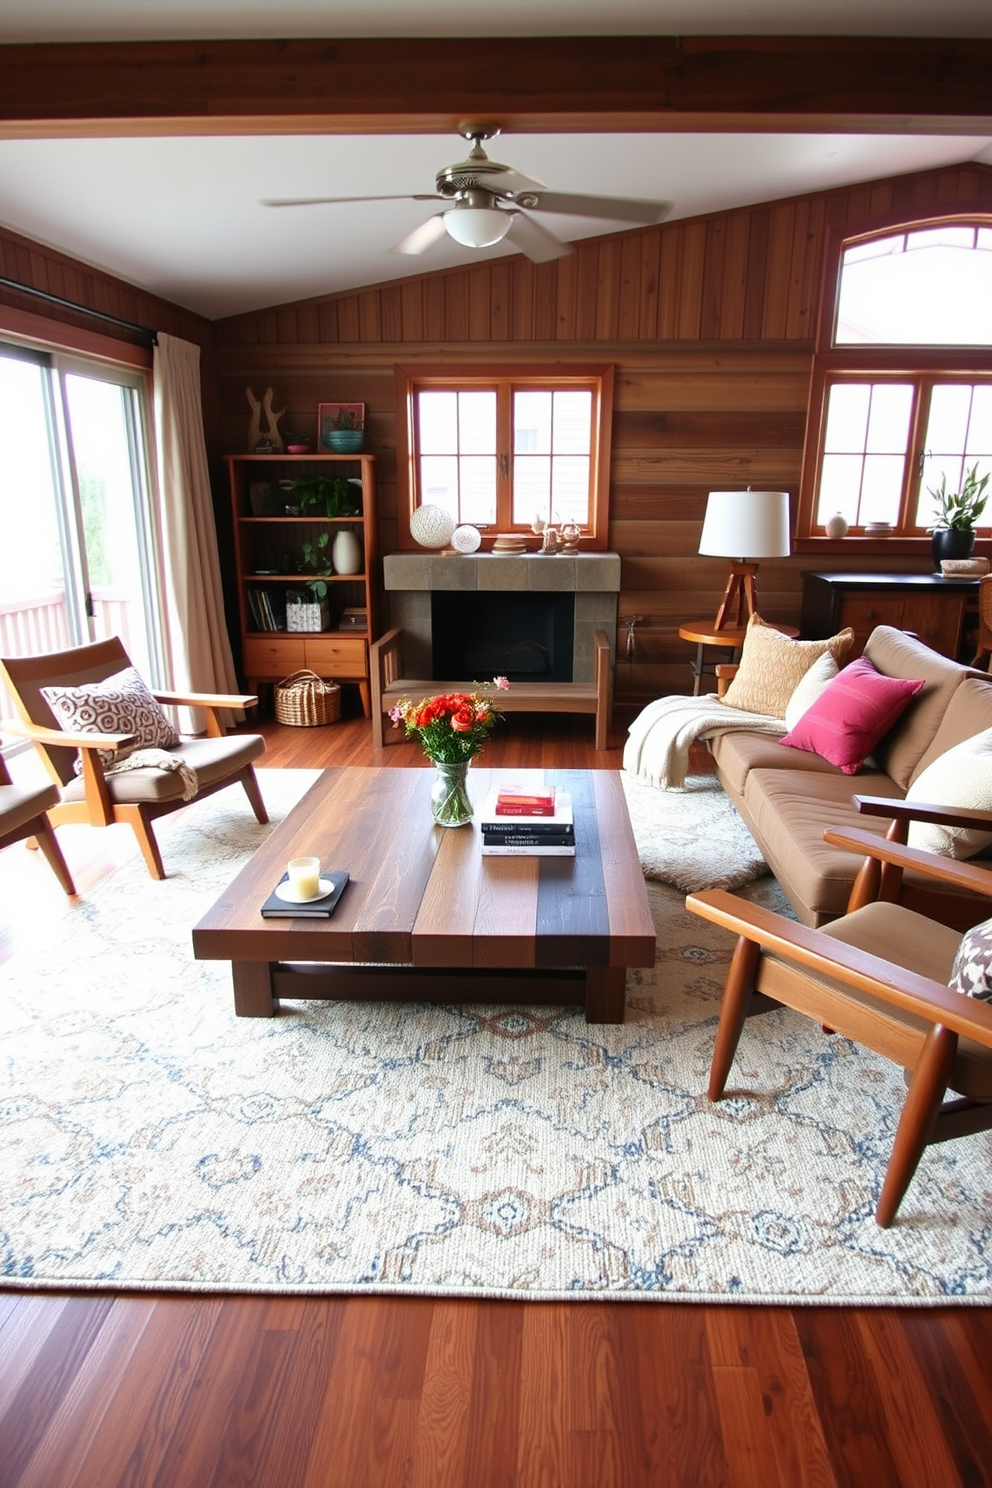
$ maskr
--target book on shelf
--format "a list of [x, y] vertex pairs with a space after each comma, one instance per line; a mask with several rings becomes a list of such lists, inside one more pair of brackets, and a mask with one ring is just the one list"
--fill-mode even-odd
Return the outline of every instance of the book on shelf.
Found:
[[261, 916], [268, 918], [327, 918], [331, 916], [349, 880], [349, 873], [345, 871], [330, 871], [321, 874], [321, 887], [329, 886], [320, 898], [304, 902], [290, 901], [280, 895], [280, 889], [290, 881], [288, 873], [284, 874], [280, 882], [261, 907]]

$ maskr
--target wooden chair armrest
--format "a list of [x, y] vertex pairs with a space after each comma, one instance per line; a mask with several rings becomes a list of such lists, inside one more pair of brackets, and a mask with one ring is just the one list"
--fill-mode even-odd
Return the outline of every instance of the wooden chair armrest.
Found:
[[712, 890], [688, 896], [685, 902], [689, 911], [760, 946], [761, 948], [879, 999], [884, 1004], [949, 1028], [992, 1049], [992, 1005], [967, 997], [943, 985], [758, 906], [748, 903], [723, 890]]
[[370, 648], [374, 666], [377, 659], [381, 658], [400, 649], [402, 634], [402, 627], [394, 627], [382, 635], [377, 641], [373, 642]]
[[988, 868], [914, 848], [862, 829], [852, 828], [825, 829], [824, 841], [845, 848], [864, 856], [902, 869], [909, 868], [918, 870], [937, 881], [987, 897], [992, 897], [992, 873]]
[[153, 695], [160, 703], [171, 706], [181, 706], [211, 708], [246, 709], [259, 703], [257, 695], [240, 695], [166, 692], [154, 690]]
[[134, 742], [137, 736], [133, 734], [72, 733], [35, 724], [22, 720], [3, 719], [2, 730], [45, 744], [86, 750], [115, 749]]
[[736, 675], [739, 669], [739, 663], [717, 663], [714, 670], [717, 680], [717, 696], [721, 699], [725, 694], [727, 688]]
[[969, 828], [973, 827], [984, 828], [992, 833], [992, 815], [987, 811], [956, 807], [939, 804], [855, 795], [852, 801], [859, 813], [887, 817], [899, 822], [922, 821], [950, 827]]

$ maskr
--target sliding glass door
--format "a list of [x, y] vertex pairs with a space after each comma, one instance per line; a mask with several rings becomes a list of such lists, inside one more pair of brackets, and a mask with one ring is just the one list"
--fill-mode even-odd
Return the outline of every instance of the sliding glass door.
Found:
[[29, 655], [119, 634], [136, 667], [155, 686], [162, 679], [159, 589], [150, 511], [142, 383], [140, 375], [98, 364], [60, 358], [25, 348], [0, 345], [0, 628], [0, 654]]

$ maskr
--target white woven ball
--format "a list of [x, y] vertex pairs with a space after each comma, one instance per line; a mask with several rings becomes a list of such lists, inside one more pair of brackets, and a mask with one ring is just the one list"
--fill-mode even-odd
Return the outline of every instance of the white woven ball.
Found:
[[455, 529], [451, 538], [451, 543], [455, 550], [462, 554], [474, 553], [480, 547], [482, 539], [479, 529], [469, 524], [464, 524]]
[[410, 525], [411, 534], [420, 545], [430, 548], [441, 548], [450, 542], [456, 526], [455, 518], [446, 510], [436, 505], [429, 504], [418, 507], [411, 516]]

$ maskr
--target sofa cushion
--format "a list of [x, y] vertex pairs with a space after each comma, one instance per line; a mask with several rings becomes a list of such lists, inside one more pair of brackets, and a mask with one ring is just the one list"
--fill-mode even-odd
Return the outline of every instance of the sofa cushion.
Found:
[[[779, 769], [763, 770], [753, 769], [748, 776], [743, 804], [746, 817], [752, 818], [762, 852], [771, 869], [782, 884], [798, 914], [805, 924], [815, 925], [845, 912], [851, 888], [862, 861], [857, 854], [824, 842], [823, 833], [829, 827], [855, 827], [884, 836], [891, 824], [888, 818], [860, 815], [851, 803], [852, 787], [849, 777], [838, 772]], [[901, 799], [902, 793], [884, 776], [866, 776], [859, 786], [865, 793]]]
[[[948, 750], [915, 776], [905, 798], [923, 803], [992, 812], [992, 727]], [[972, 857], [992, 844], [992, 830], [984, 831], [978, 828], [958, 828], [923, 822], [911, 822], [908, 834], [908, 844], [912, 847], [960, 859]]]
[[[848, 777], [835, 767], [814, 754], [784, 747], [777, 738], [755, 732], [730, 730], [708, 740], [709, 749], [717, 765], [722, 782], [731, 794], [745, 792], [749, 771], [756, 769], [782, 769], [815, 772], [838, 776], [845, 781], [848, 795], [852, 788]], [[868, 788], [859, 779], [858, 788], [862, 792]]]
[[925, 685], [900, 719], [899, 727], [879, 742], [874, 755], [878, 766], [904, 790], [908, 788], [914, 772], [932, 744], [956, 690], [966, 678], [977, 674], [932, 650], [913, 636], [889, 626], [879, 626], [871, 633], [863, 653], [883, 675], [907, 679], [924, 678]]
[[842, 662], [853, 641], [853, 633], [849, 628], [826, 640], [802, 641], [790, 639], [757, 615], [753, 615], [748, 624], [737, 672], [723, 698], [726, 706], [784, 719], [786, 706], [800, 680], [821, 656], [829, 652], [838, 663]]
[[843, 669], [782, 740], [783, 745], [816, 753], [849, 775], [859, 771], [876, 745], [894, 725], [912, 698], [925, 684], [922, 678], [912, 680], [888, 677], [877, 671], [870, 661], [862, 657]]
[[912, 772], [911, 783], [917, 779], [921, 772], [954, 747], [992, 728], [992, 677], [964, 675], [952, 695], [932, 741]]

